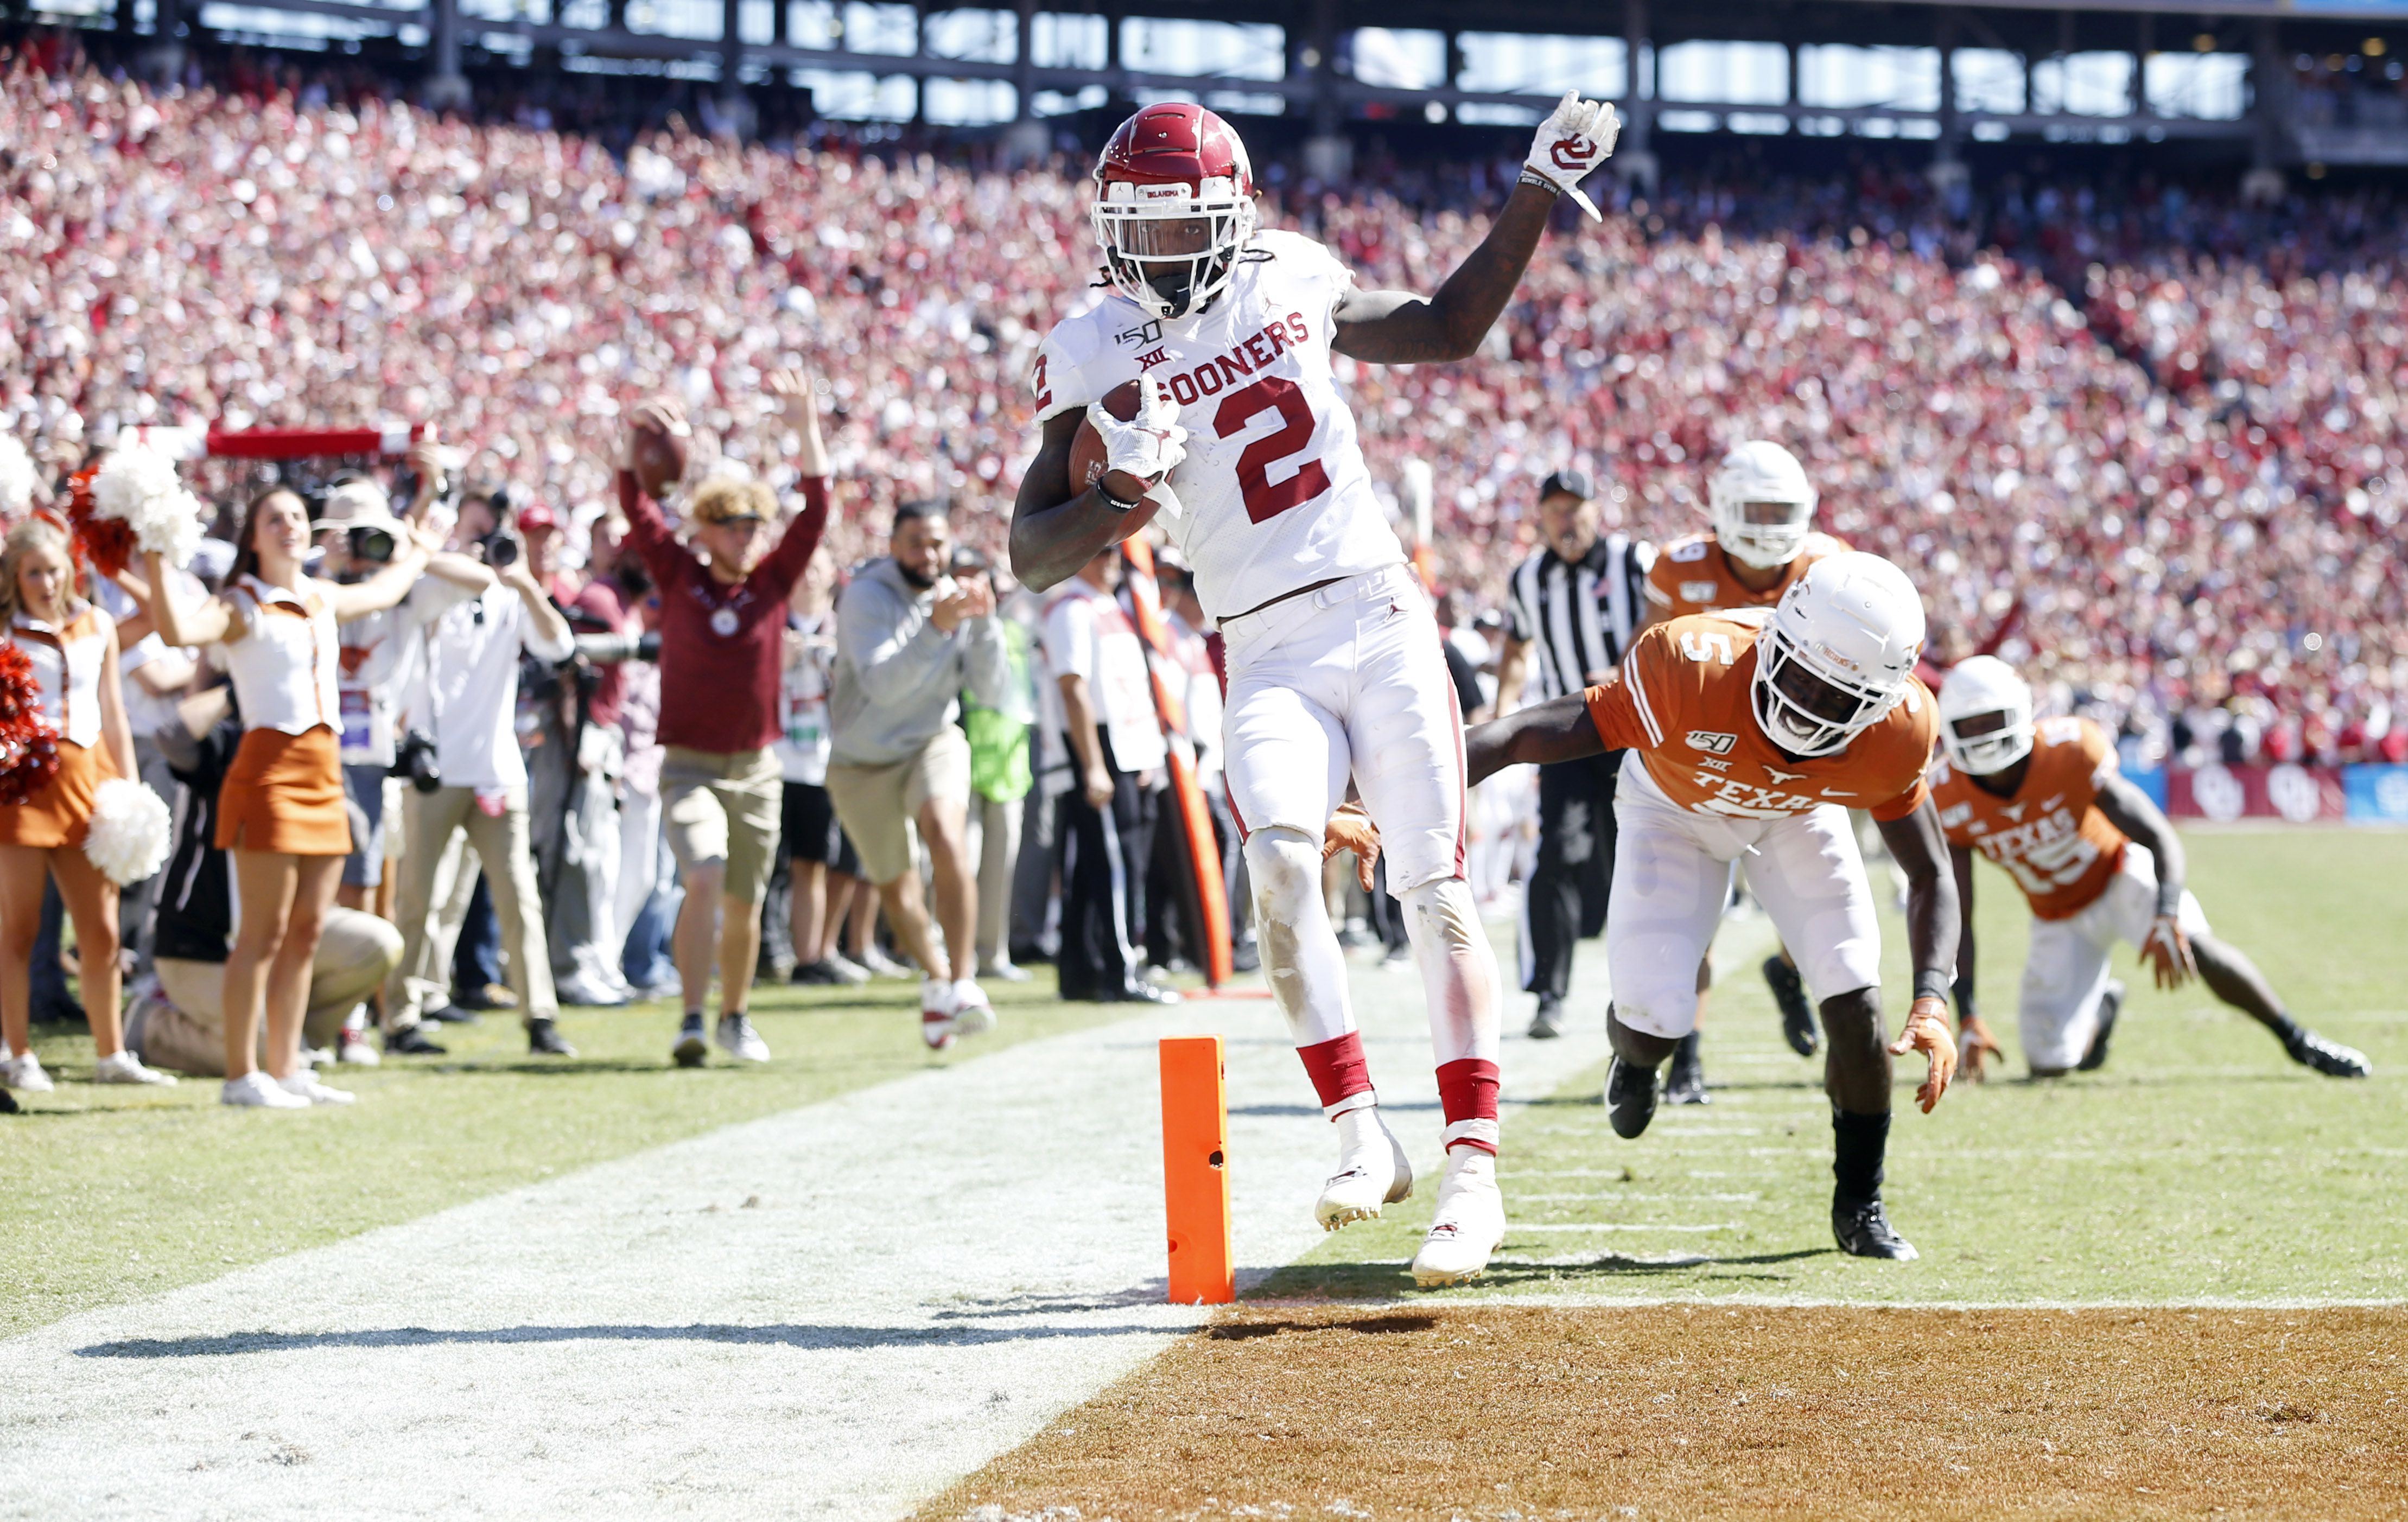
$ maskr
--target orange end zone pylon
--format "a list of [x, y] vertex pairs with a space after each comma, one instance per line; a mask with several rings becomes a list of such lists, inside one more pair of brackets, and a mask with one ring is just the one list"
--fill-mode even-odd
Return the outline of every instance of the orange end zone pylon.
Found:
[[1223, 1304], [1234, 1301], [1234, 1265], [1226, 1151], [1226, 1097], [1220, 1036], [1164, 1038], [1159, 1044], [1168, 1260], [1168, 1301], [1175, 1304]]

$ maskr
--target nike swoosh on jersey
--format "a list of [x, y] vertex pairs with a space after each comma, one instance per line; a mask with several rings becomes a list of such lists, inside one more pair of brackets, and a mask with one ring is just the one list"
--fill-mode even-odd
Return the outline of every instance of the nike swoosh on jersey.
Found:
[[1820, 796], [1827, 799], [1846, 798], [1852, 798], [1857, 795], [1855, 791], [1844, 789], [1837, 789], [1827, 787], [1820, 789]]

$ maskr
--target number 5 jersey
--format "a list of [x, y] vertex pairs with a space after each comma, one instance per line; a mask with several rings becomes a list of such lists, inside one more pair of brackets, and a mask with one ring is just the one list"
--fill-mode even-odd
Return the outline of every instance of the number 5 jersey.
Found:
[[1295, 233], [1265, 230], [1247, 244], [1227, 291], [1201, 313], [1178, 320], [1155, 320], [1115, 293], [1056, 325], [1042, 345], [1031, 377], [1040, 421], [1087, 406], [1123, 384], [1150, 374], [1168, 389], [1188, 434], [1186, 458], [1168, 481], [1178, 502], [1163, 508], [1162, 520], [1195, 573], [1199, 599], [1215, 619], [1246, 611], [1308, 585], [1402, 563], [1407, 558], [1371, 488], [1353, 417], [1333, 374], [1334, 311], [1352, 285], [1352, 273], [1321, 244]]

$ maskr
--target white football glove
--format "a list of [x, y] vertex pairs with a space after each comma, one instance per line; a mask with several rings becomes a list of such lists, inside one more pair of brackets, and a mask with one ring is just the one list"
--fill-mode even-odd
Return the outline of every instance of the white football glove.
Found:
[[1548, 118], [1541, 124], [1526, 164], [1526, 175], [1534, 176], [1578, 204], [1593, 220], [1602, 220], [1598, 208], [1578, 188], [1579, 181], [1612, 154], [1622, 123], [1612, 103], [1583, 100], [1577, 91], [1568, 91]]
[[1183, 461], [1187, 432], [1178, 421], [1179, 406], [1160, 381], [1148, 375], [1140, 378], [1140, 403], [1136, 416], [1126, 423], [1112, 417], [1100, 402], [1091, 405], [1086, 415], [1106, 447], [1108, 471], [1126, 472], [1153, 485]]

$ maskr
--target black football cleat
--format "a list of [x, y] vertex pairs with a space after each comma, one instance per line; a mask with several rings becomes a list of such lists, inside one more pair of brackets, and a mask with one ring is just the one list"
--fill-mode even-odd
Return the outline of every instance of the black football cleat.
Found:
[[2286, 1042], [2286, 1050], [2292, 1060], [2327, 1076], [2345, 1078], [2364, 1078], [2372, 1075], [2371, 1062], [2362, 1053], [2302, 1029], [2297, 1035]]
[[2077, 1071], [2093, 1072], [2103, 1067], [2108, 1058], [2109, 1043], [2120, 1014], [2120, 1007], [2128, 990], [2120, 981], [2110, 981], [2101, 994], [2098, 1026], [2088, 1048], [2077, 1064]]
[[558, 1031], [555, 1021], [551, 1018], [538, 1017], [529, 1020], [525, 1026], [530, 1055], [573, 1058], [577, 1055], [576, 1049]]
[[1657, 1075], [1654, 1068], [1636, 1065], [1617, 1057], [1611, 1063], [1604, 1097], [1612, 1129], [1624, 1139], [1636, 1139], [1646, 1130], [1656, 1108], [1658, 1095]]
[[1831, 1216], [1835, 1239], [1842, 1251], [1862, 1258], [1904, 1261], [1917, 1259], [1917, 1250], [1896, 1232], [1886, 1218], [1884, 1203], [1877, 1198], [1870, 1202], [1852, 1203], [1835, 1200]]
[[1820, 1041], [1814, 1014], [1797, 969], [1778, 955], [1767, 958], [1761, 969], [1781, 1014], [1783, 1035], [1794, 1051], [1802, 1058], [1811, 1058], [1818, 1052]]
[[1674, 1052], [1667, 1074], [1664, 1097], [1666, 1102], [1677, 1105], [1695, 1105], [1710, 1103], [1699, 1053], [1700, 1032], [1693, 1031], [1681, 1040]]
[[1561, 999], [1548, 993], [1539, 998], [1527, 1033], [1530, 1039], [1555, 1039], [1562, 1034], [1563, 1016]]
[[387, 1054], [440, 1056], [448, 1054], [448, 1048], [431, 1038], [422, 1025], [413, 1025], [387, 1033], [383, 1045]]

